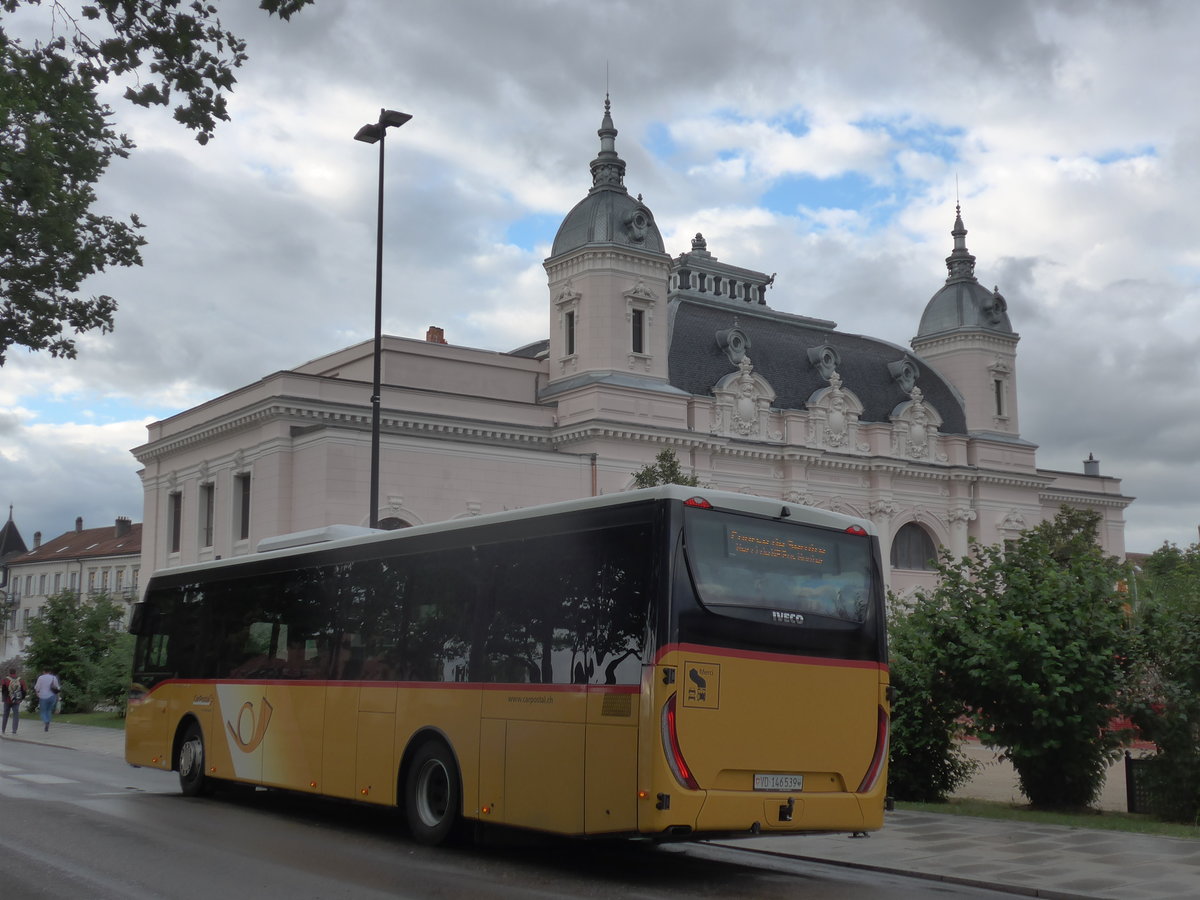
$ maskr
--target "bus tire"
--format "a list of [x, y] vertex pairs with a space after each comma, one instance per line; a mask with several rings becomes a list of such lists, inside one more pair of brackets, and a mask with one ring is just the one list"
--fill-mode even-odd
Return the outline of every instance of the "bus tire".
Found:
[[209, 780], [205, 774], [205, 749], [201, 730], [197, 722], [192, 722], [186, 727], [180, 747], [178, 769], [181, 794], [191, 797], [200, 796], [209, 792], [210, 788]]
[[454, 758], [448, 746], [440, 741], [432, 740], [423, 744], [416, 750], [409, 766], [405, 784], [405, 812], [411, 835], [417, 842], [427, 845], [437, 845], [446, 841], [456, 829], [462, 802], [461, 781]]

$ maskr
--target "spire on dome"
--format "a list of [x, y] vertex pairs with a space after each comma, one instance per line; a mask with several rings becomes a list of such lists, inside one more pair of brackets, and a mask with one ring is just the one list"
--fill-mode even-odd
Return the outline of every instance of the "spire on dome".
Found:
[[974, 274], [975, 258], [967, 249], [965, 242], [967, 231], [962, 221], [960, 204], [956, 203], [956, 218], [951, 234], [955, 240], [951, 255], [946, 260], [948, 271], [947, 282], [958, 280], [976, 281]]
[[597, 157], [591, 164], [593, 179], [592, 191], [611, 189], [626, 191], [623, 180], [625, 169], [625, 163], [618, 155], [615, 149], [615, 139], [618, 132], [612, 121], [609, 96], [606, 92], [604, 112], [601, 126], [597, 133], [601, 140], [600, 151]]

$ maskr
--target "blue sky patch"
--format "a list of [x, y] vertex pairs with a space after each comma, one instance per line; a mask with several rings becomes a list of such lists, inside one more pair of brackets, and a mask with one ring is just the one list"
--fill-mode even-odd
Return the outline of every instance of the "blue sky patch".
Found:
[[557, 231], [563, 220], [563, 215], [559, 213], [545, 213], [543, 214], [531, 214], [515, 221], [508, 226], [505, 232], [505, 242], [530, 252], [539, 244], [548, 244], [552, 242]]
[[1151, 144], [1129, 149], [1115, 149], [1095, 155], [1094, 159], [1101, 164], [1106, 165], [1127, 160], [1148, 157], [1155, 158], [1159, 156], [1157, 149]]
[[859, 173], [850, 172], [833, 178], [819, 178], [808, 175], [791, 175], [778, 179], [760, 198], [761, 204], [774, 212], [794, 216], [800, 208], [855, 210], [874, 226], [881, 226], [890, 221], [909, 199], [910, 193], [901, 186], [894, 184], [879, 184]]
[[866, 131], [884, 131], [899, 148], [930, 154], [946, 161], [958, 160], [960, 142], [965, 133], [962, 127], [946, 127], [928, 123], [917, 124], [903, 119], [863, 119], [852, 124]]
[[97, 395], [65, 395], [61, 397], [43, 397], [34, 402], [22, 404], [37, 414], [36, 424], [47, 425], [79, 424], [84, 425], [106, 425], [120, 422], [139, 421], [147, 416], [162, 419], [180, 412], [177, 408], [154, 408], [138, 398], [108, 397]]

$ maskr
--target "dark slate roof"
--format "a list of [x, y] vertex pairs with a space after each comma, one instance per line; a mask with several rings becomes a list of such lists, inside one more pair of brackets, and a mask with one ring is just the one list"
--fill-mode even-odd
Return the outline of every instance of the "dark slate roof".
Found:
[[536, 359], [540, 354], [548, 352], [549, 346], [549, 339], [542, 339], [507, 352], [507, 355], [523, 358]]
[[732, 309], [686, 299], [672, 300], [669, 376], [672, 385], [693, 395], [708, 395], [721, 378], [737, 369], [717, 342], [716, 332], [734, 327], [734, 321], [749, 340], [748, 354], [756, 372], [764, 377], [777, 393], [774, 405], [782, 409], [805, 409], [809, 396], [829, 383], [808, 359], [808, 349], [827, 344], [835, 349], [841, 358], [837, 369], [845, 388], [853, 392], [865, 406], [861, 422], [887, 422], [895, 407], [909, 399], [889, 372], [888, 364], [909, 358], [919, 373], [916, 383], [927, 402], [943, 417], [942, 433], [966, 434], [965, 414], [960, 396], [939, 373], [906, 349], [880, 340], [824, 329], [812, 321], [748, 305]]

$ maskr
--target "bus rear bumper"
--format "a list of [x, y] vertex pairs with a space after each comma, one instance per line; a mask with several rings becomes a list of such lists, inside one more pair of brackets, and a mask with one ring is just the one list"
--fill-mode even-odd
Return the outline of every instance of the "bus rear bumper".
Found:
[[694, 826], [696, 832], [747, 832], [751, 834], [788, 834], [822, 832], [849, 832], [877, 830], [883, 825], [883, 797], [838, 792], [818, 793], [767, 793], [749, 794], [743, 791], [708, 791]]

